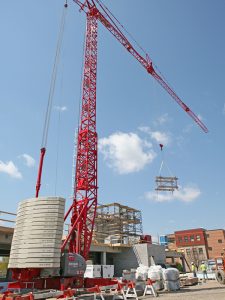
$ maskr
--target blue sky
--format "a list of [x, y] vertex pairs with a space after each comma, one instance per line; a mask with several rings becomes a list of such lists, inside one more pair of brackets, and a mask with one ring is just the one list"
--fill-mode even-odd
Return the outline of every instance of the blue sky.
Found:
[[[99, 23], [99, 38], [97, 92], [97, 124], [99, 139], [99, 160], [98, 169], [99, 203], [119, 202], [142, 210], [144, 232], [154, 235], [168, 233], [175, 230], [199, 227], [210, 228], [225, 228], [224, 213], [224, 199], [225, 165], [224, 160], [225, 92], [224, 75], [225, 63], [224, 18], [225, 2], [221, 0], [188, 0], [141, 0], [137, 1], [125, 0], [121, 1], [103, 0], [106, 5], [149, 54], [153, 61], [182, 100], [200, 117], [209, 129], [209, 133], [205, 134], [182, 110], [166, 92], [149, 76], [145, 70], [115, 39], [103, 26]], [[1, 80], [0, 99], [1, 106], [0, 131], [0, 187], [1, 210], [15, 212], [18, 201], [34, 196], [42, 133], [61, 15], [64, 3], [60, 0], [39, 1], [35, 0], [14, 1], [0, 2], [0, 76]], [[85, 23], [85, 15], [79, 12], [75, 4], [69, 1], [63, 45], [57, 81], [41, 190], [41, 195], [59, 195], [67, 198], [69, 206], [72, 187], [72, 168], [74, 140], [74, 131], [78, 123], [78, 118]], [[158, 198], [154, 196], [155, 178], [159, 173], [161, 158], [159, 146], [160, 141], [165, 145], [164, 154], [166, 162], [173, 174], [179, 178], [179, 191], [173, 195], [158, 194]], [[163, 175], [168, 176], [166, 169]]]

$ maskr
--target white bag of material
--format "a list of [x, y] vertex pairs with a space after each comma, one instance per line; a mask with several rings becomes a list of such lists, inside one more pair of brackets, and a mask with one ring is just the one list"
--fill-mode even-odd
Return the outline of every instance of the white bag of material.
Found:
[[175, 291], [180, 289], [179, 271], [175, 268], [169, 268], [167, 269], [163, 269], [163, 276], [165, 288], [168, 291]]
[[160, 266], [151, 266], [148, 271], [148, 278], [154, 281], [157, 281], [162, 279], [163, 277], [162, 267]]
[[163, 267], [155, 265], [157, 266], [151, 266], [148, 271], [148, 278], [152, 280], [152, 281], [156, 281], [153, 283], [153, 287], [154, 287], [156, 291], [161, 290], [164, 288], [163, 279], [163, 273], [162, 268]]
[[141, 264], [140, 264], [136, 271], [136, 276], [135, 274], [136, 280], [147, 280], [148, 276], [148, 273], [149, 267], [145, 266]]
[[179, 279], [179, 271], [175, 268], [167, 268], [169, 269], [164, 269], [163, 272], [163, 279], [169, 281], [175, 281]]
[[163, 290], [164, 288], [164, 284], [163, 280], [158, 280], [160, 281], [155, 281], [153, 284], [153, 286], [156, 291]]
[[165, 288], [165, 290], [170, 291], [176, 291], [180, 289], [180, 281], [178, 280], [176, 281], [166, 281], [164, 282]]

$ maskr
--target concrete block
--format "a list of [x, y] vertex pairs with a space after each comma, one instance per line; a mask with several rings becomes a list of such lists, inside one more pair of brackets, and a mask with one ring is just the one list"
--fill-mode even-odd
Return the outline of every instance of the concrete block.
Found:
[[9, 262], [8, 268], [58, 268], [60, 267], [60, 263], [13, 263]]
[[14, 231], [14, 235], [29, 234], [54, 234], [62, 234], [63, 230], [62, 226], [60, 229], [59, 227], [57, 228], [52, 229], [44, 228], [38, 229], [34, 227], [35, 228], [24, 227], [24, 228], [22, 227], [18, 229], [18, 227], [16, 227]]
[[25, 263], [23, 264], [28, 263], [56, 263], [60, 262], [60, 258], [49, 257], [45, 258], [47, 257], [33, 258], [34, 257], [20, 258], [22, 257], [16, 258], [10, 257], [9, 261], [11, 262], [9, 263]]
[[61, 197], [39, 197], [37, 198], [31, 198], [23, 200], [19, 203], [19, 207], [29, 203], [31, 203], [35, 205], [39, 205], [40, 203], [40, 205], [47, 204], [47, 205], [52, 204], [65, 203], [65, 199]]
[[36, 239], [46, 238], [47, 239], [57, 239], [62, 240], [62, 232], [56, 233], [42, 233], [44, 234], [39, 233], [35, 233], [29, 232], [31, 233], [24, 232], [20, 232], [22, 233], [15, 233], [13, 237], [13, 239], [14, 241], [19, 240]]
[[[48, 253], [44, 252], [46, 253], [41, 252], [32, 252], [34, 253], [27, 252], [11, 253], [10, 254], [10, 258], [23, 258], [21, 259], [28, 258], [32, 258], [36, 257], [41, 258], [45, 257], [48, 258], [60, 258], [61, 256], [60, 249], [56, 252]], [[38, 249], [36, 250], [38, 251]]]
[[39, 226], [41, 230], [43, 227], [47, 229], [51, 229], [52, 228], [57, 229], [58, 227], [63, 228], [64, 222], [62, 220], [56, 221], [57, 220], [51, 221], [46, 221], [42, 220], [34, 222], [30, 219], [26, 219], [26, 220], [16, 222], [16, 225], [15, 230], [21, 228], [19, 229], [27, 228], [25, 229], [34, 228], [34, 230], [37, 226], [37, 230]]

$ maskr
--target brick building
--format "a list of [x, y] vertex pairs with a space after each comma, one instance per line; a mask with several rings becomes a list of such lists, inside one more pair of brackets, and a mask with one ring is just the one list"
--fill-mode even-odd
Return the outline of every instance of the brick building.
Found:
[[178, 251], [178, 247], [177, 247], [175, 238], [175, 234], [168, 234], [167, 237], [169, 248], [169, 250], [174, 251]]
[[206, 238], [205, 229], [201, 228], [196, 228], [198, 229], [193, 229], [180, 231], [176, 231], [175, 234], [175, 241], [176, 245], [180, 252], [183, 252], [185, 256], [188, 263], [194, 262], [197, 266], [198, 265], [202, 262], [200, 261], [206, 260], [208, 259], [207, 242]]
[[178, 231], [176, 231], [172, 234], [167, 235], [167, 239], [168, 243], [167, 246], [169, 250], [174, 250], [180, 252], [184, 254], [189, 266], [192, 261], [199, 265], [201, 261], [209, 259], [213, 259], [216, 257], [225, 255], [225, 230], [222, 229], [208, 230], [201, 228], [197, 228], [193, 229]]
[[216, 229], [214, 230], [206, 230], [206, 234], [208, 250], [208, 255], [209, 259], [212, 259], [219, 256], [223, 256], [223, 255], [225, 252], [225, 230], [221, 229]]

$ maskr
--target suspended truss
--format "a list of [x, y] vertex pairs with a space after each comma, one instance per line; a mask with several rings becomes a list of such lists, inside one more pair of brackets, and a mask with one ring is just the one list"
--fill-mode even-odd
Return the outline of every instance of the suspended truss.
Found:
[[177, 180], [179, 179], [176, 177], [169, 177], [157, 176], [155, 182], [156, 182], [156, 186], [155, 190], [158, 191], [169, 191], [173, 192], [178, 189]]

